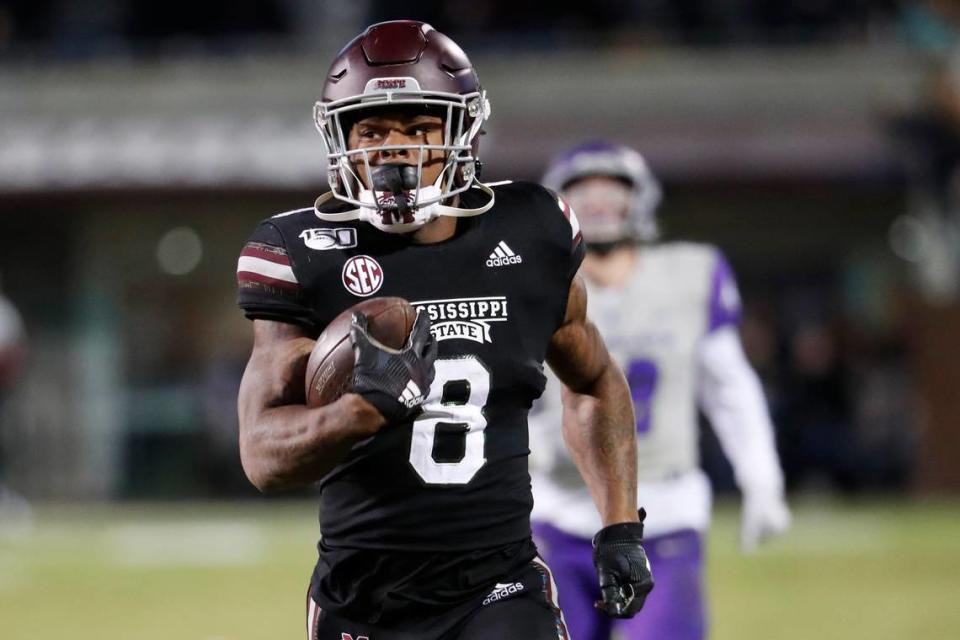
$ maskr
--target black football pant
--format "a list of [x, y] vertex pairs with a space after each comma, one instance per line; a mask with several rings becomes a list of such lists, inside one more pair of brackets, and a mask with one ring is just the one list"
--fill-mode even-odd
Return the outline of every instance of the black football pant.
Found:
[[312, 600], [308, 600], [307, 640], [570, 640], [557, 601], [556, 585], [548, 567], [537, 557], [520, 571], [491, 586], [490, 591], [473, 600], [445, 610], [438, 610], [426, 618], [419, 617], [397, 622], [389, 627], [350, 620], [332, 612], [322, 611]]

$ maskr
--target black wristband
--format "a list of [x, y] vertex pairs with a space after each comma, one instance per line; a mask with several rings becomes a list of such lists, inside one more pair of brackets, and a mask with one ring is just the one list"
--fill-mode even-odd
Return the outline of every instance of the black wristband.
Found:
[[644, 523], [646, 513], [644, 509], [640, 508], [638, 512], [639, 522], [629, 522], [613, 524], [603, 528], [593, 537], [593, 546], [596, 547], [598, 543], [630, 540], [643, 541]]

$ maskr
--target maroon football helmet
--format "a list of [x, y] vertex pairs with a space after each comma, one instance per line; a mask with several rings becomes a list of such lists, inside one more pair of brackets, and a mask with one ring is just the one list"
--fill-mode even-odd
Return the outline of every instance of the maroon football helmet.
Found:
[[[477, 137], [490, 112], [490, 106], [472, 65], [463, 50], [448, 37], [422, 22], [402, 20], [373, 24], [343, 48], [332, 63], [325, 82], [321, 100], [316, 103], [314, 111], [315, 123], [323, 138], [328, 156], [328, 176], [333, 196], [362, 208], [375, 208], [379, 213], [382, 204], [377, 199], [360, 201], [361, 182], [356, 169], [368, 171], [366, 184], [373, 184], [368, 153], [389, 149], [420, 150], [421, 163], [426, 150], [443, 150], [446, 161], [437, 183], [420, 189], [421, 165], [416, 168], [416, 192], [410, 200], [415, 215], [420, 210], [431, 218], [437, 215], [456, 215], [430, 207], [470, 188], [476, 182]], [[349, 125], [359, 117], [358, 112], [373, 107], [417, 105], [444, 117], [445, 127], [443, 145], [394, 145], [352, 150], [347, 147]], [[398, 231], [408, 230], [411, 225], [403, 225]], [[417, 227], [426, 221], [417, 219]]]

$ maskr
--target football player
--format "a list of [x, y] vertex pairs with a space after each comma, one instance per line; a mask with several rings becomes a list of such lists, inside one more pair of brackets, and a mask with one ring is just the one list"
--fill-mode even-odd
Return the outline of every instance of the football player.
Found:
[[[545, 358], [569, 389], [563, 404], [570, 410], [565, 435], [602, 516], [594, 542], [595, 598], [608, 615], [630, 617], [639, 610], [653, 583], [641, 543], [643, 528], [636, 501], [636, 456], [630, 388], [586, 315], [585, 288], [577, 274], [584, 251], [575, 214], [563, 200], [539, 185], [524, 183], [481, 184], [477, 178], [478, 137], [491, 108], [468, 57], [452, 40], [419, 21], [392, 21], [371, 26], [339, 52], [328, 73], [314, 115], [326, 147], [330, 190], [309, 207], [276, 215], [257, 226], [238, 262], [239, 304], [254, 323], [254, 346], [239, 394], [241, 458], [250, 481], [264, 492], [319, 482], [321, 503], [319, 557], [309, 585], [307, 631], [309, 639], [568, 638], [551, 573], [531, 542], [527, 411], [543, 390]], [[351, 334], [355, 358], [351, 390], [330, 405], [312, 408], [304, 405], [304, 369], [316, 337], [337, 315], [371, 296], [400, 296], [419, 312], [405, 349], [384, 349], [367, 334], [367, 318], [355, 313]]]
[[740, 302], [732, 270], [717, 247], [681, 242], [660, 242], [655, 214], [661, 191], [640, 153], [620, 145], [597, 142], [581, 145], [554, 159], [544, 178], [577, 212], [588, 250], [581, 269], [589, 296], [589, 313], [628, 380], [635, 409], [635, 435], [639, 452], [638, 499], [650, 509], [645, 546], [659, 584], [641, 614], [631, 620], [613, 621], [596, 613], [587, 580], [591, 562], [591, 536], [599, 521], [588, 491], [560, 442], [560, 384], [552, 379], [531, 421], [535, 507], [533, 513], [536, 541], [554, 572], [572, 637], [582, 640], [608, 640], [614, 628], [626, 639], [695, 640], [706, 636], [702, 538], [710, 517], [711, 490], [698, 464], [697, 407], [706, 413], [733, 468], [743, 496], [742, 547], [749, 551], [765, 538], [785, 530], [790, 520], [770, 420], [759, 380], [745, 358], [738, 333]]

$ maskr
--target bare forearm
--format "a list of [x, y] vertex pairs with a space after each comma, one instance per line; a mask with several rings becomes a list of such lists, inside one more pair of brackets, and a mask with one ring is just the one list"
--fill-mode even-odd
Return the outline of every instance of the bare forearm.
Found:
[[255, 320], [254, 325], [254, 346], [239, 389], [238, 410], [240, 429], [240, 453], [244, 470], [251, 483], [263, 492], [298, 487], [318, 481], [345, 458], [355, 443], [375, 433], [383, 424], [383, 418], [377, 410], [355, 394], [347, 394], [325, 407], [307, 408], [304, 382], [306, 366], [316, 341], [300, 326], [265, 320]]
[[636, 498], [637, 474], [636, 440], [632, 398], [624, 376], [609, 354], [597, 329], [586, 317], [587, 295], [582, 279], [577, 275], [571, 284], [564, 323], [553, 336], [547, 355], [548, 362], [565, 386], [563, 390], [563, 431], [566, 444], [591, 494], [605, 525], [638, 521]]
[[564, 406], [563, 425], [564, 439], [601, 515], [604, 525], [637, 520], [636, 488], [637, 468], [635, 421], [629, 389], [621, 372], [611, 363], [593, 383], [576, 391], [564, 388], [563, 402]]
[[318, 481], [343, 460], [355, 443], [372, 434], [383, 424], [383, 418], [375, 409], [357, 396], [350, 394], [325, 407], [309, 408], [304, 405], [284, 405], [263, 410], [256, 417], [241, 424], [241, 458], [246, 475], [256, 487], [264, 492], [294, 488]]

